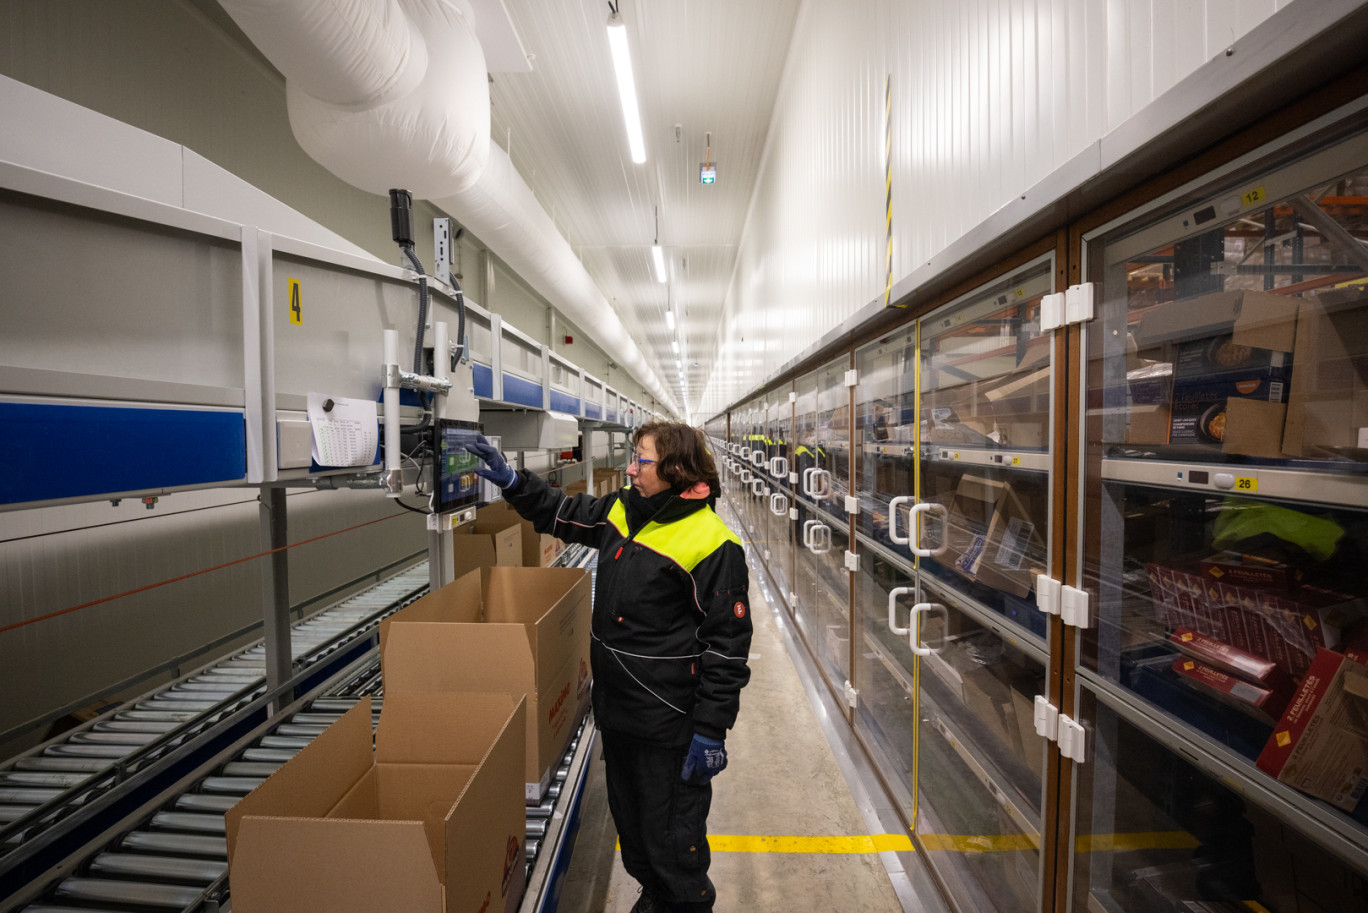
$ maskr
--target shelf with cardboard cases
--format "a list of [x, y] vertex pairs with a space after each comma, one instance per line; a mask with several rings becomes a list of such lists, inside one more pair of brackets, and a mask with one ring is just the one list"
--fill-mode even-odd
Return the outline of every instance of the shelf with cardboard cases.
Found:
[[930, 821], [1003, 841], [1012, 850], [971, 858], [966, 853], [927, 854], [948, 883], [980, 882], [988, 909], [1031, 909], [1041, 874], [1046, 747], [1033, 724], [1035, 695], [1046, 693], [1050, 648], [1044, 617], [1034, 606], [1035, 574], [1048, 568], [1047, 533], [1051, 525], [1053, 335], [1040, 329], [1040, 298], [1053, 290], [1054, 258], [1046, 254], [991, 279], [967, 293], [855, 350], [852, 468], [859, 509], [852, 521], [859, 568], [853, 575], [852, 680], [859, 695], [852, 721], [874, 755], [897, 760], [885, 770], [919, 834]]
[[[1155, 819], [1194, 842], [1077, 869], [1073, 896], [1108, 893], [1116, 909], [1150, 909], [1155, 897], [1200, 897], [1202, 881], [1218, 868], [1231, 897], [1288, 904], [1278, 909], [1321, 909], [1319, 901], [1281, 883], [1284, 867], [1255, 879], [1258, 860], [1283, 854], [1288, 840], [1329, 850], [1315, 869], [1331, 880], [1368, 889], [1368, 677], [1368, 582], [1362, 572], [1368, 552], [1368, 212], [1353, 202], [1368, 196], [1368, 145], [1362, 133], [1324, 144], [1292, 143], [1266, 151], [1258, 168], [1231, 167], [1084, 237], [1086, 278], [1095, 283], [1099, 315], [1083, 332], [1085, 407], [1079, 417], [1084, 448], [1081, 585], [1093, 593], [1099, 616], [1079, 637], [1080, 715], [1096, 737], [1098, 769], [1085, 774], [1074, 824], [1082, 832], [1117, 833]], [[1189, 808], [1147, 790], [1138, 755], [1176, 772]], [[1146, 743], [1122, 718], [1153, 722], [1181, 752]], [[1191, 808], [1223, 808], [1220, 824]], [[1208, 759], [1196, 771], [1180, 755]], [[1274, 814], [1284, 825], [1260, 823]]]

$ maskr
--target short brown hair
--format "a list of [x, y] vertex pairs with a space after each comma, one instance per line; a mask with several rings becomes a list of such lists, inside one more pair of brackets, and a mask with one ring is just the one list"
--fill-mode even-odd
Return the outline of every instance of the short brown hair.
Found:
[[714, 460], [708, 449], [702, 430], [686, 424], [656, 421], [648, 423], [637, 429], [633, 439], [634, 445], [649, 435], [653, 440], [657, 455], [656, 467], [658, 476], [674, 490], [686, 490], [701, 481], [708, 483], [714, 495], [721, 491], [720, 481]]

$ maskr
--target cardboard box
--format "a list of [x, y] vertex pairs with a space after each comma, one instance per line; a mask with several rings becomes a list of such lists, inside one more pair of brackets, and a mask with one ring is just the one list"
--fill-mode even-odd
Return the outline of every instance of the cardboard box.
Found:
[[475, 522], [455, 528], [453, 538], [453, 550], [458, 553], [473, 544], [465, 541], [462, 537], [471, 537], [488, 540], [494, 552], [494, 565], [516, 567], [523, 565], [522, 520], [511, 510], [485, 508], [478, 510]]
[[[387, 674], [384, 707], [372, 750], [371, 702], [368, 696], [228, 812], [226, 818], [233, 909], [245, 913], [370, 913], [381, 909], [434, 913], [515, 912], [524, 890], [525, 809], [519, 797], [526, 714], [525, 700], [502, 694], [413, 691]], [[434, 661], [420, 641], [396, 638], [389, 655], [391, 666]]]
[[603, 495], [621, 488], [625, 485], [625, 476], [623, 471], [619, 469], [603, 468], [596, 468], [593, 472], [596, 490], [602, 489]]
[[1181, 656], [1174, 661], [1172, 669], [1184, 683], [1225, 703], [1270, 724], [1277, 720], [1287, 705], [1286, 696], [1247, 681], [1187, 657]]
[[1034, 586], [1035, 575], [1046, 572], [1043, 563], [1045, 552], [1043, 531], [1037, 528], [1034, 515], [1018, 495], [1010, 482], [967, 473], [961, 478], [948, 507], [949, 516], [945, 536], [946, 554], [938, 560], [970, 578], [1021, 597], [1028, 595]]
[[1323, 649], [1318, 651], [1297, 693], [1281, 717], [1257, 760], [1257, 767], [1294, 788], [1327, 801], [1344, 810], [1352, 813], [1368, 787], [1368, 706], [1363, 697], [1368, 694], [1368, 670], [1339, 653]]
[[1286, 455], [1295, 457], [1368, 459], [1368, 307], [1368, 297], [1362, 288], [1325, 291], [1314, 299], [1302, 299], [1293, 364], [1292, 384], [1282, 450]]
[[965, 446], [993, 446], [997, 442], [991, 437], [997, 429], [992, 405], [981, 394], [981, 382], [975, 382], [939, 387], [924, 391], [922, 398], [922, 420], [928, 443], [955, 444]]
[[440, 667], [432, 669], [433, 684], [441, 683], [449, 690], [505, 691], [527, 696], [525, 798], [531, 805], [540, 802], [569, 741], [590, 703], [589, 644], [591, 586], [589, 573], [584, 569], [492, 567], [469, 573], [382, 621], [379, 631], [383, 670], [388, 670], [388, 640], [400, 625], [423, 625], [424, 636], [443, 651]]
[[[1292, 353], [1298, 327], [1298, 300], [1266, 292], [1238, 290], [1158, 305], [1144, 314], [1135, 332], [1137, 367], [1127, 366], [1132, 410], [1126, 442], [1144, 444], [1189, 443], [1219, 443], [1224, 453], [1260, 456], [1279, 456], [1287, 406], [1281, 403], [1286, 390], [1280, 387], [1275, 398], [1274, 383], [1286, 384], [1286, 354]], [[1245, 381], [1253, 380], [1262, 370], [1266, 382], [1249, 393], [1240, 390], [1238, 373], [1249, 374]], [[1214, 381], [1211, 368], [1231, 368]], [[1228, 403], [1221, 419], [1217, 407], [1222, 400]], [[1213, 441], [1212, 429], [1220, 430]]]
[[1051, 368], [1047, 365], [1037, 369], [1005, 375], [991, 383], [983, 394], [992, 407], [1001, 444], [1005, 446], [1028, 448], [1043, 448], [1049, 446]]
[[1231, 674], [1287, 697], [1293, 692], [1293, 683], [1289, 674], [1270, 659], [1240, 649], [1209, 636], [1185, 627], [1179, 627], [1169, 637], [1170, 642], [1179, 648], [1185, 655], [1206, 665]]
[[1275, 590], [1281, 592], [1289, 592], [1296, 589], [1300, 582], [1301, 574], [1300, 570], [1279, 561], [1233, 551], [1221, 551], [1201, 561], [1200, 570], [1203, 577], [1246, 588]]
[[[501, 516], [517, 522], [521, 530], [522, 556], [521, 567], [548, 567], [554, 564], [564, 550], [564, 542], [551, 535], [537, 533], [531, 521], [523, 519], [514, 509], [505, 502], [499, 502], [480, 509], [480, 515]], [[461, 577], [460, 571], [454, 577]]]

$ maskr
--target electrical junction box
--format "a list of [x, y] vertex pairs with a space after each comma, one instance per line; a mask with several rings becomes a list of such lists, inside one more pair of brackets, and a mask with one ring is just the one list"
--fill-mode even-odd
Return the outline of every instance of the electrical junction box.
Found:
[[572, 449], [578, 445], [579, 431], [577, 417], [565, 413], [536, 411], [532, 412], [491, 411], [482, 413], [482, 421], [487, 435], [500, 435], [503, 450], [551, 450], [555, 451]]

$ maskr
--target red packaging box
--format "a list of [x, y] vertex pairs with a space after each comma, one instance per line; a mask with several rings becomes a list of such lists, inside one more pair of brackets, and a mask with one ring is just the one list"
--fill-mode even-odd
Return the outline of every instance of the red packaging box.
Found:
[[1203, 633], [1180, 627], [1170, 635], [1169, 640], [1185, 654], [1201, 663], [1232, 674], [1287, 697], [1291, 695], [1294, 685], [1289, 675], [1272, 660], [1237, 648]]
[[1271, 725], [1279, 718], [1287, 704], [1287, 697], [1268, 688], [1257, 685], [1187, 657], [1179, 657], [1171, 667], [1185, 683]]
[[1297, 692], [1278, 721], [1256, 763], [1261, 770], [1296, 789], [1322, 799], [1352, 813], [1368, 786], [1368, 704], [1362, 696], [1368, 693], [1368, 676], [1363, 667], [1338, 652], [1322, 649], [1317, 652]]
[[1225, 584], [1258, 589], [1269, 589], [1286, 592], [1296, 589], [1300, 581], [1300, 571], [1283, 563], [1260, 557], [1231, 551], [1223, 551], [1201, 561], [1201, 574], [1204, 579], [1214, 579]]

